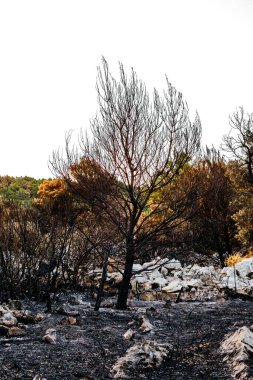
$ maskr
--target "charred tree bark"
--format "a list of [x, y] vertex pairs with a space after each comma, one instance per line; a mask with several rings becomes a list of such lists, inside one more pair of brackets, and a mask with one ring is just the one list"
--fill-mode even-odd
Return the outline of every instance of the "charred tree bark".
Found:
[[125, 262], [125, 266], [124, 270], [123, 277], [119, 291], [116, 307], [117, 309], [121, 310], [125, 310], [127, 307], [128, 292], [130, 287], [130, 283], [132, 275], [133, 266], [135, 258], [134, 236], [132, 232], [128, 237], [127, 242], [127, 253]]
[[109, 253], [109, 249], [105, 254], [104, 256], [102, 274], [98, 290], [97, 295], [94, 311], [99, 311], [99, 307], [100, 309], [103, 293], [104, 287], [107, 277], [107, 272]]

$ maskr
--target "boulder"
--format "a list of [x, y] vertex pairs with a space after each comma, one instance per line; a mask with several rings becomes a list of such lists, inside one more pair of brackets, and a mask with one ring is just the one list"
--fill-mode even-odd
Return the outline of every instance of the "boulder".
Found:
[[166, 285], [168, 284], [168, 280], [162, 277], [156, 277], [155, 279], [151, 280], [151, 284], [153, 289], [159, 288], [160, 289]]
[[133, 264], [133, 272], [137, 272], [138, 271], [143, 270], [143, 266], [140, 264]]
[[169, 261], [168, 261], [164, 264], [163, 265], [166, 269], [173, 270], [177, 270], [182, 269], [182, 265], [181, 264], [178, 260], [174, 259], [173, 259]]
[[248, 368], [247, 362], [249, 357], [253, 355], [253, 333], [250, 329], [245, 326], [244, 326], [233, 333], [228, 335], [224, 340], [221, 345], [220, 350], [224, 356], [223, 360], [231, 366], [233, 373], [233, 378], [240, 379], [249, 379]]
[[240, 262], [235, 265], [235, 268], [240, 277], [245, 278], [245, 277], [249, 277], [253, 276], [253, 257], [246, 259]]
[[175, 279], [166, 286], [162, 288], [163, 291], [170, 292], [176, 292], [180, 291], [183, 285], [182, 286], [182, 281], [179, 279]]
[[111, 372], [114, 379], [131, 378], [125, 373], [129, 370], [132, 370], [138, 372], [138, 368], [142, 368], [159, 367], [168, 355], [170, 351], [171, 347], [169, 344], [162, 345], [154, 341], [145, 341], [136, 343], [126, 351], [126, 353], [123, 357], [119, 358], [113, 366]]

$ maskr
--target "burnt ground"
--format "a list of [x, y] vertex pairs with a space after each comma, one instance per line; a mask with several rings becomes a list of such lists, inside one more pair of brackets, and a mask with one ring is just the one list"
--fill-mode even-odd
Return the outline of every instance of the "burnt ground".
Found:
[[[232, 332], [244, 325], [251, 326], [253, 318], [253, 303], [248, 301], [236, 300], [222, 302], [186, 303], [173, 304], [169, 309], [165, 308], [163, 301], [151, 302], [131, 301], [130, 309], [126, 311], [118, 311], [111, 308], [103, 308], [98, 312], [94, 312], [91, 305], [87, 302], [76, 304], [74, 297], [65, 295], [60, 297], [51, 314], [44, 314], [45, 318], [39, 323], [32, 325], [28, 325], [26, 336], [9, 338], [0, 336], [0, 380], [15, 379], [29, 380], [40, 373], [48, 380], [75, 380], [79, 379], [94, 380], [110, 379], [110, 370], [118, 357], [123, 356], [127, 349], [133, 345], [133, 341], [127, 341], [121, 336], [130, 328], [138, 330], [138, 316], [147, 313], [150, 321], [154, 326], [154, 332], [146, 334], [137, 333], [135, 341], [146, 339], [153, 340], [163, 343], [171, 343], [173, 348], [166, 362], [159, 369], [140, 369], [130, 372], [128, 379], [151, 379], [155, 380], [180, 379], [206, 379], [211, 380], [232, 379], [230, 371], [219, 352], [219, 345], [225, 334]], [[72, 308], [80, 312], [79, 325], [60, 325], [59, 321], [64, 317], [56, 312], [57, 307], [68, 301]], [[48, 327], [55, 327], [57, 331], [57, 340], [55, 345], [44, 343], [41, 339]], [[43, 305], [30, 302], [26, 307], [33, 311], [43, 311]]]

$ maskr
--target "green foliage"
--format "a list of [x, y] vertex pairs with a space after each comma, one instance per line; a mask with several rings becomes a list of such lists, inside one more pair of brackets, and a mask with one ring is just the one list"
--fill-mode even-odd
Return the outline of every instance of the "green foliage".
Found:
[[6, 199], [13, 200], [20, 203], [31, 203], [35, 197], [37, 197], [38, 186], [43, 182], [43, 179], [35, 179], [31, 177], [26, 176], [22, 177], [0, 176], [0, 197]]

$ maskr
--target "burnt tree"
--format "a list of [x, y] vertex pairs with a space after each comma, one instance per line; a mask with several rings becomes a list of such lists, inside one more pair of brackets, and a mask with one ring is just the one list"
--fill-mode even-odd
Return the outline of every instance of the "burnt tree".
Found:
[[[99, 67], [96, 87], [98, 96], [99, 113], [91, 122], [92, 138], [80, 136], [78, 148], [70, 145], [70, 134], [66, 140], [66, 157], [62, 156], [61, 151], [55, 151], [50, 162], [53, 172], [65, 180], [71, 190], [87, 203], [92, 204], [93, 209], [99, 209], [103, 218], [116, 229], [118, 236], [124, 244], [123, 252], [125, 261], [123, 277], [118, 296], [117, 309], [126, 309], [128, 294], [134, 261], [140, 256], [147, 241], [157, 238], [175, 225], [177, 221], [192, 201], [192, 193], [190, 188], [179, 197], [173, 199], [173, 192], [170, 187], [180, 175], [181, 170], [199, 148], [201, 133], [201, 124], [197, 114], [194, 123], [190, 121], [187, 104], [183, 100], [182, 94], [175, 89], [167, 80], [167, 87], [161, 96], [155, 88], [151, 99], [144, 83], [138, 79], [136, 73], [132, 70], [128, 78], [122, 64], [119, 65], [120, 76], [118, 81], [110, 74], [107, 62], [103, 58], [103, 66]], [[159, 197], [153, 196], [164, 189]], [[170, 208], [167, 202], [170, 198]], [[89, 167], [87, 171], [87, 162]]]

